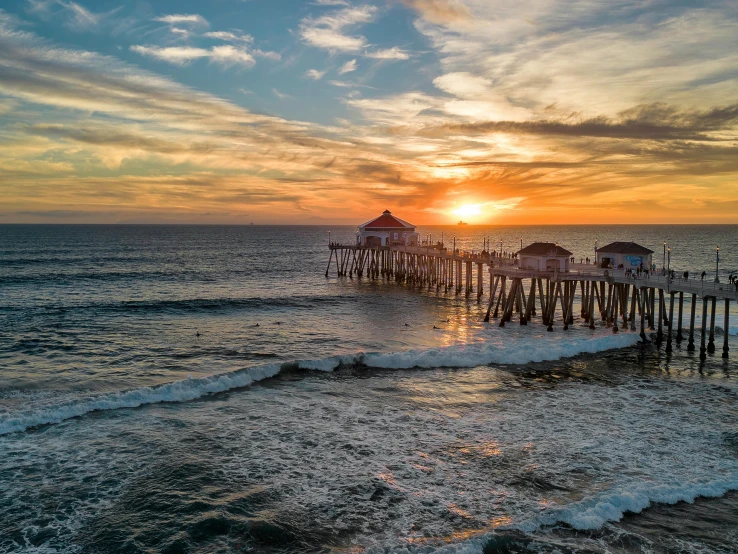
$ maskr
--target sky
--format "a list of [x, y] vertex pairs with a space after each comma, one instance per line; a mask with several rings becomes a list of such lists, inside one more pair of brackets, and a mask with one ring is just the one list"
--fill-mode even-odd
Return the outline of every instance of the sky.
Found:
[[473, 224], [738, 223], [738, 3], [734, 0], [385, 0], [370, 2], [347, 0], [168, 0], [127, 2], [119, 0], [4, 0], [0, 5], [0, 223], [153, 223], [358, 224], [387, 210], [418, 225], [454, 223], [461, 219]]

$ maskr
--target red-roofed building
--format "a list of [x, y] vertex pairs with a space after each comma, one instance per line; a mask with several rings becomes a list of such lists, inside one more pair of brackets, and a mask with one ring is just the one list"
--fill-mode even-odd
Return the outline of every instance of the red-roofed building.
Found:
[[398, 245], [417, 246], [419, 234], [416, 231], [416, 227], [410, 223], [393, 216], [389, 210], [385, 210], [380, 216], [369, 221], [359, 226], [357, 234], [357, 244], [364, 246], [383, 246]]

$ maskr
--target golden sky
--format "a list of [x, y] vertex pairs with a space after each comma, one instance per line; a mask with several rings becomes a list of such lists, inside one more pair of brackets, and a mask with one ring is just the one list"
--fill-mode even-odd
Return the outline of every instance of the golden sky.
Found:
[[738, 3], [725, 1], [593, 0], [410, 0], [364, 3], [339, 0], [248, 2], [233, 0], [142, 3], [12, 0], [0, 10], [0, 222], [361, 223], [387, 209], [416, 224], [468, 222], [473, 223], [738, 223]]

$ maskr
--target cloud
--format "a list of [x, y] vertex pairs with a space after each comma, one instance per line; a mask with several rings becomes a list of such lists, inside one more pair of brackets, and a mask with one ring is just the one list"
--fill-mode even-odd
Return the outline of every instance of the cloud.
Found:
[[469, 10], [462, 2], [455, 0], [402, 0], [402, 3], [414, 10], [422, 17], [432, 23], [441, 24], [446, 24], [461, 21], [465, 21], [471, 19], [472, 15]]
[[392, 59], [397, 60], [404, 60], [409, 59], [410, 55], [405, 51], [396, 46], [391, 48], [367, 52], [363, 54], [365, 57], [383, 60], [388, 60]]
[[316, 81], [321, 79], [326, 73], [326, 71], [321, 71], [314, 69], [310, 69], [305, 73], [305, 77]]
[[195, 26], [208, 26], [209, 24], [207, 20], [198, 14], [172, 14], [155, 18], [155, 21], [158, 21], [166, 23], [170, 25], [176, 25], [187, 24]]
[[[692, 110], [684, 111], [662, 103], [637, 106], [622, 112], [615, 118], [601, 117], [576, 120], [494, 121], [475, 123], [451, 123], [436, 129], [424, 130], [424, 134], [432, 135], [451, 132], [467, 135], [496, 133], [519, 134], [533, 134], [543, 136], [594, 137], [601, 138], [648, 140], [668, 141], [666, 140], [715, 141], [721, 140], [718, 132], [734, 130], [738, 122], [738, 103], [704, 111]], [[730, 141], [735, 138], [732, 133], [722, 140]]]
[[466, 72], [455, 72], [446, 74], [438, 77], [433, 80], [434, 86], [448, 93], [461, 98], [470, 99], [477, 99], [492, 93], [492, 84], [489, 79]]
[[275, 88], [272, 88], [272, 93], [280, 100], [292, 99], [292, 96], [289, 95], [281, 92]]
[[255, 56], [256, 56], [274, 61], [278, 61], [281, 60], [281, 54], [273, 51], [264, 51], [259, 49], [255, 49], [250, 52]]
[[348, 7], [317, 18], [304, 18], [300, 24], [300, 37], [310, 45], [332, 51], [353, 52], [358, 52], [368, 44], [364, 36], [349, 36], [344, 33], [345, 29], [356, 25], [371, 22], [375, 16], [377, 9], [373, 6], [364, 5], [353, 7]]
[[[309, 221], [315, 214], [342, 213], [347, 224], [390, 202], [401, 207], [406, 218], [428, 224], [461, 198], [496, 209], [498, 222], [631, 222], [660, 216], [735, 222], [738, 192], [738, 109], [734, 94], [738, 59], [731, 49], [732, 7], [679, 12], [634, 14], [641, 8], [621, 0], [604, 20], [604, 4], [575, 0], [572, 9], [562, 9], [559, 1], [493, 5], [483, 0], [466, 0], [472, 18], [439, 24], [422, 17], [413, 22], [434, 49], [433, 62], [389, 87], [386, 93], [339, 80], [331, 84], [347, 88], [326, 93], [343, 96], [339, 112], [347, 119], [326, 125], [260, 114], [110, 56], [60, 47], [33, 34], [0, 10], [0, 181], [0, 213], [6, 221], [24, 220], [33, 214], [83, 212], [71, 221], [154, 219], [238, 222], [242, 214], [287, 222]], [[259, 55], [248, 41], [199, 36], [223, 43], [136, 46], [140, 54], [180, 64], [202, 59], [221, 64], [250, 65]], [[359, 36], [353, 27], [325, 22], [312, 25], [352, 38]], [[344, 58], [358, 60], [383, 51], [381, 46], [367, 44]], [[402, 84], [431, 80], [435, 88], [415, 90]], [[682, 210], [696, 198], [705, 203], [699, 214]], [[323, 79], [327, 72], [315, 69], [304, 74], [307, 79]], [[198, 34], [191, 23], [168, 24]], [[72, 18], [71, 10], [57, 6], [54, 10]], [[285, 109], [295, 109], [297, 102], [284, 102]], [[226, 88], [237, 95], [239, 82]], [[342, 9], [326, 14], [335, 19]]]
[[185, 65], [194, 60], [205, 58], [225, 66], [240, 65], [251, 68], [255, 63], [254, 57], [246, 50], [229, 45], [218, 46], [208, 49], [193, 47], [165, 47], [133, 45], [130, 50], [145, 56], [151, 57], [177, 65]]
[[345, 63], [338, 71], [339, 75], [343, 75], [343, 74], [355, 71], [357, 67], [357, 63], [355, 59], [354, 59]]
[[99, 22], [98, 16], [94, 14], [76, 2], [71, 1], [66, 3], [59, 0], [59, 4], [72, 12], [74, 16], [74, 23], [80, 27], [95, 27]]
[[203, 33], [202, 37], [208, 38], [230, 42], [238, 42], [250, 44], [253, 42], [253, 37], [250, 35], [238, 35], [232, 32], [224, 31], [216, 31], [210, 32]]

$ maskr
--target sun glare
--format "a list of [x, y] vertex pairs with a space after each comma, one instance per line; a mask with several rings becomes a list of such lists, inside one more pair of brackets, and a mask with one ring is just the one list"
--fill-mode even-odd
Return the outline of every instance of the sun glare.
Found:
[[481, 214], [480, 206], [476, 204], [466, 204], [459, 207], [453, 211], [453, 213], [463, 218], [465, 217], [467, 218], [476, 216]]

